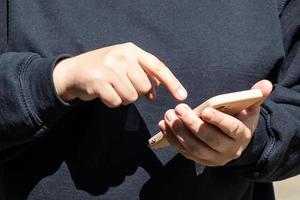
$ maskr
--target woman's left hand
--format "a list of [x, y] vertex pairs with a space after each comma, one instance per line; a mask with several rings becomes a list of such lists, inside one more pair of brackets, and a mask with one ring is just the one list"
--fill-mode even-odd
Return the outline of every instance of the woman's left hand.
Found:
[[195, 115], [189, 106], [185, 104], [180, 104], [174, 109], [168, 110], [165, 114], [165, 119], [158, 124], [171, 145], [175, 147], [182, 154], [186, 157], [202, 165], [209, 166], [220, 166], [224, 165], [230, 161], [239, 158], [244, 150], [250, 142], [257, 125], [260, 114], [260, 107], [266, 97], [271, 93], [272, 85], [269, 81], [263, 80], [255, 84], [252, 88], [261, 90], [264, 97], [261, 101], [243, 111], [234, 117], [223, 113], [217, 110], [210, 108], [205, 109], [202, 113], [200, 118]]

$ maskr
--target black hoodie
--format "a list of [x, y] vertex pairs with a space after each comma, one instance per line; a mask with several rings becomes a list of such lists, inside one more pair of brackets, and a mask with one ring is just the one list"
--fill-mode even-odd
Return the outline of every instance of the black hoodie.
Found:
[[[153, 0], [149, 1], [135, 0], [63, 0], [40, 1], [34, 0], [9, 0], [0, 2], [0, 42], [1, 46], [0, 69], [0, 199], [28, 199], [32, 200], [43, 199], [85, 200], [96, 199], [217, 199], [239, 200], [244, 199], [274, 199], [271, 182], [298, 174], [300, 170], [299, 160], [300, 152], [300, 31], [300, 1], [281, 1], [277, 4], [272, 0], [225, 0]], [[159, 57], [172, 71], [189, 91], [187, 103], [194, 107], [209, 97], [222, 93], [248, 89], [258, 80], [269, 79], [274, 83], [274, 89], [271, 95], [263, 105], [259, 123], [251, 142], [241, 157], [222, 167], [207, 167], [202, 174], [196, 175], [194, 163], [175, 152], [171, 147], [154, 152], [147, 147], [147, 139], [158, 130], [157, 123], [162, 117], [164, 112], [177, 104], [163, 90], [159, 91], [157, 102], [151, 104], [142, 99], [137, 104], [113, 109], [107, 108], [98, 100], [87, 102], [64, 102], [56, 95], [52, 77], [53, 66], [59, 59], [109, 45], [128, 42], [128, 40]]]

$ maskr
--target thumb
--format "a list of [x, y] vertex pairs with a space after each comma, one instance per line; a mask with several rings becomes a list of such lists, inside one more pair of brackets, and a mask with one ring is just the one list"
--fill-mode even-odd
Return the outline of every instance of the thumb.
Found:
[[262, 80], [258, 82], [253, 85], [251, 89], [257, 89], [261, 90], [263, 96], [262, 100], [261, 100], [252, 106], [248, 109], [246, 110], [249, 111], [259, 111], [261, 105], [270, 94], [272, 91], [272, 89], [273, 87], [271, 82], [267, 80]]

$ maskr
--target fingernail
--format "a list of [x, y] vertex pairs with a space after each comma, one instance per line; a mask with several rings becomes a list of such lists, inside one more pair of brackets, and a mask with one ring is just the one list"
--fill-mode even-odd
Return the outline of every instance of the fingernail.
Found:
[[168, 112], [167, 111], [166, 116], [167, 121], [171, 122], [172, 121], [175, 119], [174, 114], [173, 112]]
[[210, 120], [213, 116], [213, 111], [212, 113], [211, 109], [208, 108], [206, 109], [202, 112], [202, 117], [207, 120]]
[[180, 105], [175, 108], [176, 113], [182, 116], [186, 113], [187, 109], [186, 106], [182, 105]]
[[182, 87], [181, 87], [177, 89], [177, 93], [181, 100], [182, 100], [186, 99], [187, 95], [187, 91]]

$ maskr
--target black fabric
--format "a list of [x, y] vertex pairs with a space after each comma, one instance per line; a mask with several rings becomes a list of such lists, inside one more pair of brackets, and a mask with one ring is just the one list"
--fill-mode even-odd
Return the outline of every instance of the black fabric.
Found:
[[[274, 199], [271, 182], [295, 175], [299, 173], [299, 101], [299, 12], [300, 5], [299, 1], [286, 1], [284, 5], [272, 0], [185, 1], [175, 0], [166, 1], [116, 0], [41, 1], [29, 0], [9, 0], [9, 44], [7, 52], [0, 55], [0, 189], [0, 199], [92, 199], [228, 199], [233, 200]], [[274, 91], [263, 106], [258, 127], [250, 144], [240, 158], [222, 167], [206, 168], [203, 174], [196, 176], [194, 162], [179, 155], [171, 148], [153, 151], [147, 147], [147, 139], [158, 130], [156, 123], [162, 118], [164, 111], [172, 107], [176, 104], [162, 88], [158, 92], [158, 102], [150, 104], [143, 99], [136, 104], [115, 109], [108, 109], [98, 100], [68, 104], [62, 101], [56, 94], [52, 78], [52, 70], [58, 59], [63, 59], [66, 54], [77, 54], [93, 49], [128, 41], [132, 41], [146, 50], [156, 55], [169, 67], [185, 86], [189, 92], [187, 103], [194, 107], [208, 98], [217, 94], [246, 89], [259, 80], [266, 78], [271, 80], [275, 85]]]
[[7, 26], [7, 13], [8, 7], [7, 2], [6, 0], [2, 0], [0, 3], [0, 36], [0, 51], [1, 53], [6, 51], [7, 45], [7, 37], [8, 33]]

